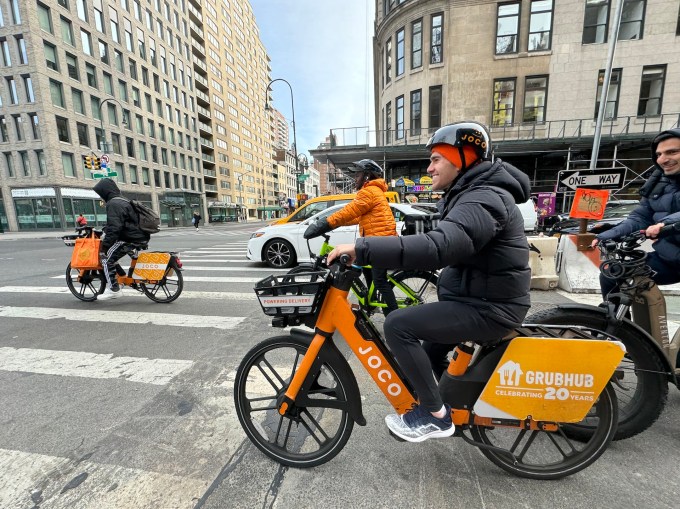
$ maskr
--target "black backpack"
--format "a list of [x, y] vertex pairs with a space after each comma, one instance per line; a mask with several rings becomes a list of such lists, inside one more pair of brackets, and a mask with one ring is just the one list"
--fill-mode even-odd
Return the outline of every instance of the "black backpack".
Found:
[[121, 197], [114, 197], [122, 199], [130, 203], [138, 218], [138, 227], [144, 232], [150, 234], [158, 233], [160, 230], [160, 217], [156, 212], [142, 203], [136, 200], [131, 200]]

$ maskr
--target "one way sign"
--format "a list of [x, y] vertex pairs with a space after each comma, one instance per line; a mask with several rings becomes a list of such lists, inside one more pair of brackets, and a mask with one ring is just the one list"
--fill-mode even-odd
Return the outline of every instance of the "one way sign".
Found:
[[580, 187], [594, 189], [620, 189], [624, 182], [625, 168], [619, 169], [562, 171], [558, 172], [557, 192], [562, 192], [573, 191]]

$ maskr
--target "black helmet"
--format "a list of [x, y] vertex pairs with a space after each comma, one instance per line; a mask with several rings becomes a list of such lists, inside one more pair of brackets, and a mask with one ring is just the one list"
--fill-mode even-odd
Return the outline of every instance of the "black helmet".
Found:
[[663, 131], [656, 136], [653, 140], [651, 146], [651, 151], [652, 161], [656, 162], [657, 160], [656, 151], [659, 143], [668, 139], [676, 137], [680, 139], [680, 128], [673, 128], [668, 130]]
[[384, 171], [377, 163], [372, 160], [368, 159], [364, 159], [352, 163], [352, 166], [348, 167], [346, 171], [351, 174], [355, 174], [361, 172], [365, 173], [369, 178], [369, 180], [381, 178], [384, 178]]
[[467, 161], [463, 151], [464, 146], [470, 147], [474, 152], [476, 156], [476, 160], [488, 159], [491, 152], [491, 141], [486, 127], [479, 123], [471, 121], [465, 121], [447, 125], [438, 129], [427, 142], [426, 148], [431, 150], [434, 145], [441, 144], [447, 144], [458, 148], [464, 166], [462, 169], [469, 167], [474, 161]]

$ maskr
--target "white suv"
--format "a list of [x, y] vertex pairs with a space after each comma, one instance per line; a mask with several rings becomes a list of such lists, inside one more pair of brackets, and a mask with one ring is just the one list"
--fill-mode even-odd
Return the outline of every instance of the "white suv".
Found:
[[517, 205], [518, 209], [519, 208], [524, 220], [524, 231], [535, 231], [537, 228], [537, 224], [538, 216], [536, 206], [533, 200], [529, 199], [527, 202]]

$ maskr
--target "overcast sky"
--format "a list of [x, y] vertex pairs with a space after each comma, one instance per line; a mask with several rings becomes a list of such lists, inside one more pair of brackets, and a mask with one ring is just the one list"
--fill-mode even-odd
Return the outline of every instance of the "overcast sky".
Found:
[[[372, 86], [372, 48], [374, 0], [250, 0], [260, 31], [260, 36], [271, 59], [272, 79], [282, 78], [290, 83], [293, 91], [298, 151], [302, 153], [315, 148], [329, 135], [330, 129], [373, 125]], [[272, 85], [273, 106], [284, 114], [290, 124], [292, 120], [290, 91], [285, 83], [277, 82]], [[290, 142], [293, 143], [293, 134], [290, 128]]]

